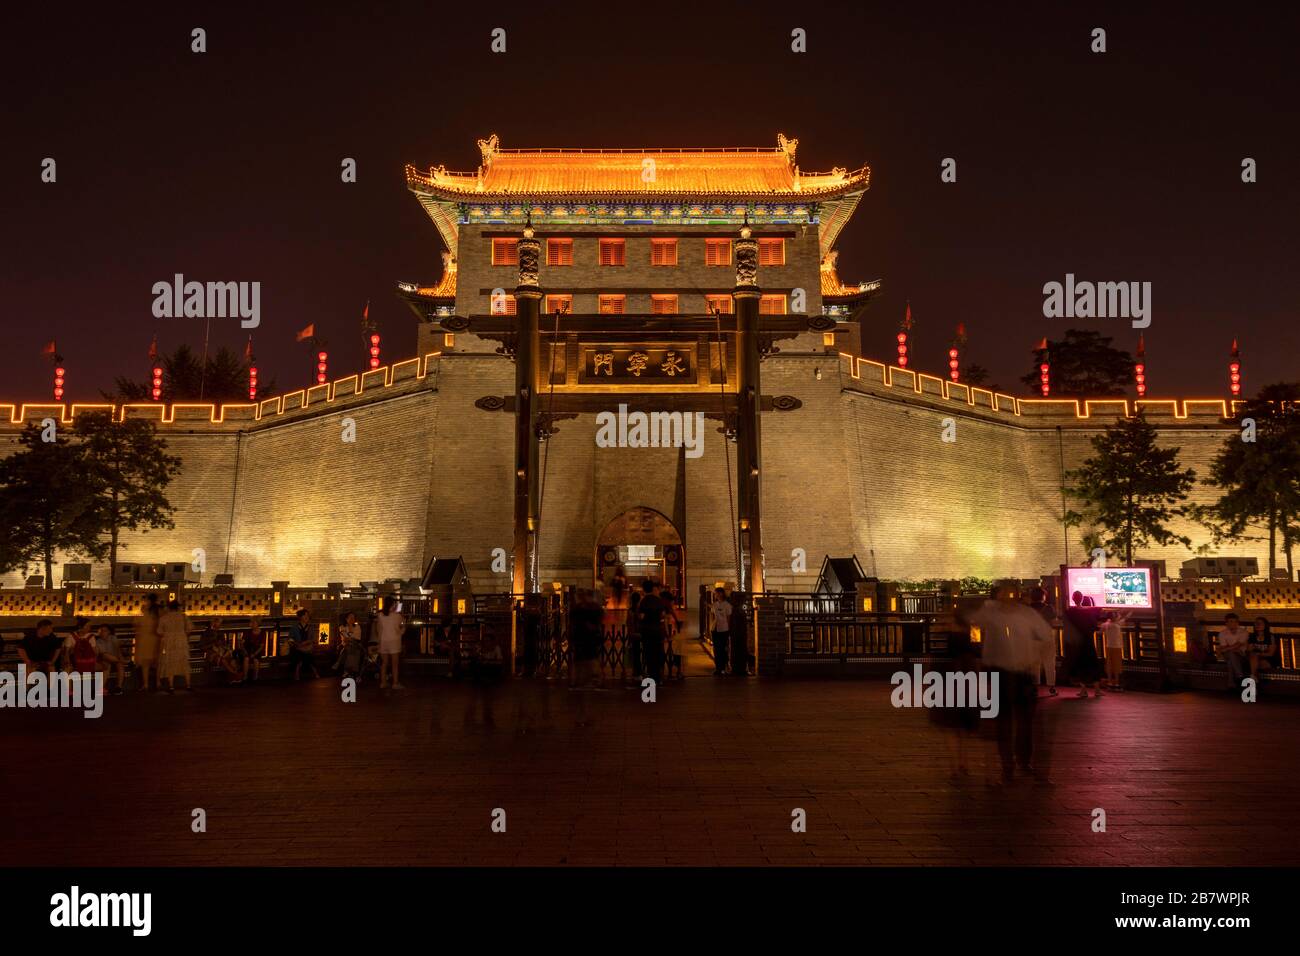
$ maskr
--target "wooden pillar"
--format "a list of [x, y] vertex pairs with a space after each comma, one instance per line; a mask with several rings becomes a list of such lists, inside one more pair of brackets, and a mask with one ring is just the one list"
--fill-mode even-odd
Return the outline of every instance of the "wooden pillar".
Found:
[[538, 394], [539, 328], [539, 319], [542, 294], [538, 278], [540, 244], [529, 225], [518, 244], [519, 260], [519, 281], [515, 291], [517, 306], [515, 356], [516, 377], [515, 392], [515, 472], [513, 565], [513, 589], [515, 593], [538, 593], [540, 589], [537, 548], [539, 516], [539, 427], [540, 403]]
[[737, 319], [737, 419], [736, 424], [737, 458], [737, 513], [740, 548], [739, 591], [758, 594], [763, 591], [760, 482], [761, 476], [759, 313], [761, 291], [756, 282], [758, 246], [747, 224], [735, 244], [737, 269], [736, 284], [733, 294]]

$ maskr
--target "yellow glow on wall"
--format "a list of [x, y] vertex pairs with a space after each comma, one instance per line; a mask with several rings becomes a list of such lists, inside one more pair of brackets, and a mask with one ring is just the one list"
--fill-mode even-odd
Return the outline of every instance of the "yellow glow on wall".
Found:
[[897, 597], [890, 597], [890, 612], [896, 612], [898, 603]]
[[444, 346], [450, 348], [455, 346], [455, 337], [454, 333], [444, 333]]
[[431, 607], [432, 613], [437, 614], [439, 611], [439, 599], [435, 597], [432, 600]]
[[273, 603], [281, 603], [281, 593], [278, 591], [273, 591]]
[[1235, 597], [1240, 598], [1242, 595], [1242, 589], [1240, 585], [1236, 585], [1234, 589]]
[[977, 625], [971, 625], [970, 630], [970, 636], [972, 643], [981, 643], [982, 639], [982, 635], [981, 628]]
[[332, 629], [332, 622], [323, 622], [320, 626], [318, 638], [318, 644], [322, 645], [326, 645], [330, 643], [330, 637]]
[[865, 612], [871, 612], [873, 609], [873, 599], [868, 596], [864, 596], [862, 602], [863, 606], [862, 609]]
[[835, 333], [827, 332], [823, 334], [823, 346], [835, 346]]
[[1172, 631], [1173, 637], [1173, 649], [1175, 653], [1187, 653], [1187, 627], [1174, 627]]
[[466, 608], [466, 600], [462, 598], [459, 598], [456, 603], [457, 608], [456, 613], [464, 615]]

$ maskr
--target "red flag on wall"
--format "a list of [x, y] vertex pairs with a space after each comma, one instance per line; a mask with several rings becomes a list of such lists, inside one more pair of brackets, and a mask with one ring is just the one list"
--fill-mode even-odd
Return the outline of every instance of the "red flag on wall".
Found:
[[314, 322], [297, 333], [296, 341], [301, 342], [314, 337]]
[[156, 362], [159, 354], [156, 333], [151, 342], [147, 355], [151, 362]]
[[57, 351], [55, 340], [51, 339], [42, 349], [41, 354], [44, 356], [52, 357], [56, 355]]

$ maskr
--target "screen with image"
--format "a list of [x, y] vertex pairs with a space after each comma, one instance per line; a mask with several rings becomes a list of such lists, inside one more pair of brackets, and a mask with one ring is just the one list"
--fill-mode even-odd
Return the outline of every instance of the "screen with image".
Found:
[[1066, 594], [1069, 601], [1073, 604], [1072, 595], [1079, 591], [1084, 599], [1083, 603], [1105, 608], [1149, 608], [1153, 606], [1152, 600], [1150, 568], [1068, 568]]

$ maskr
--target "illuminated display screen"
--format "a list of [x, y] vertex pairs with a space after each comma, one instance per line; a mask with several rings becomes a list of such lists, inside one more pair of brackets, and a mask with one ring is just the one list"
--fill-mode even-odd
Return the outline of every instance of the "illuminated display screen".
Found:
[[1073, 603], [1072, 595], [1077, 591], [1094, 606], [1104, 608], [1152, 608], [1150, 568], [1067, 568], [1067, 598]]

